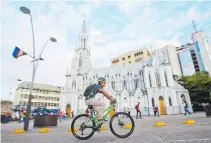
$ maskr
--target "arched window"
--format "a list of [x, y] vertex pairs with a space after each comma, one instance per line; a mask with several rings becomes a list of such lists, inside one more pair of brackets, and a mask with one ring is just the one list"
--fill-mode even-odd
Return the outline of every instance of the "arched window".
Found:
[[169, 106], [172, 106], [171, 96], [170, 98], [169, 96]]
[[135, 90], [138, 88], [139, 84], [138, 76], [135, 76], [134, 82]]
[[127, 78], [123, 77], [123, 89], [126, 89], [127, 91], [126, 79]]
[[156, 72], [155, 74], [157, 86], [160, 87], [161, 85], [160, 79], [160, 75], [159, 72]]
[[154, 107], [155, 106], [154, 99], [152, 96], [152, 106]]
[[167, 74], [165, 70], [164, 72], [166, 84], [167, 87], [168, 85], [168, 83]]
[[82, 65], [82, 61], [83, 60], [79, 59], [79, 67], [83, 66]]
[[72, 84], [72, 90], [75, 89], [76, 89], [76, 81], [73, 81]]
[[182, 102], [185, 101], [186, 101], [185, 95], [183, 93], [181, 96]]
[[113, 90], [115, 91], [115, 82], [113, 77], [112, 80], [111, 85]]
[[85, 49], [86, 42], [85, 38], [84, 41], [84, 47]]
[[149, 75], [149, 81], [150, 87], [152, 87], [151, 78], [150, 73]]

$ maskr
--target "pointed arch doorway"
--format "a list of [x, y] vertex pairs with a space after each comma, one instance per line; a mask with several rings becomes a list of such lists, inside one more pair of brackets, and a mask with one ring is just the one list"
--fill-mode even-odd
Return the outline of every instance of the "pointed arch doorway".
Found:
[[68, 117], [69, 119], [71, 115], [71, 105], [68, 103], [66, 106], [66, 113]]
[[161, 115], [165, 115], [166, 113], [165, 104], [164, 99], [161, 95], [159, 98], [160, 114]]

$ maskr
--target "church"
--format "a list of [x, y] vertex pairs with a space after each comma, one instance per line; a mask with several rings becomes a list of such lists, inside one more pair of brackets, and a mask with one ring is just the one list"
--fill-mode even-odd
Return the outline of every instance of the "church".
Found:
[[[140, 101], [140, 108], [142, 115], [154, 115], [153, 106], [158, 106], [159, 112], [162, 115], [177, 114], [184, 113], [184, 109], [183, 100], [188, 101], [189, 109], [192, 113], [191, 103], [188, 91], [176, 81], [175, 77], [181, 76], [181, 70], [179, 65], [179, 61], [177, 56], [176, 47], [172, 46], [167, 46], [161, 49], [153, 50], [151, 58], [147, 58], [140, 62], [135, 64], [122, 65], [118, 66], [113, 66], [101, 68], [92, 68], [90, 48], [89, 45], [89, 37], [86, 26], [86, 22], [84, 19], [75, 52], [74, 58], [72, 59], [71, 68], [67, 70], [66, 76], [66, 80], [65, 84], [62, 89], [60, 97], [60, 108], [65, 112], [67, 104], [70, 104], [72, 110], [75, 116], [76, 115], [83, 113], [85, 113], [87, 106], [85, 103], [85, 98], [83, 95], [84, 90], [91, 84], [96, 83], [98, 78], [102, 77], [106, 78], [107, 83], [104, 89], [112, 96], [117, 99], [116, 111], [124, 111], [124, 107], [128, 108], [133, 116], [136, 114], [135, 105]], [[97, 94], [95, 98], [103, 100], [107, 108], [109, 104], [109, 100], [101, 94]]]

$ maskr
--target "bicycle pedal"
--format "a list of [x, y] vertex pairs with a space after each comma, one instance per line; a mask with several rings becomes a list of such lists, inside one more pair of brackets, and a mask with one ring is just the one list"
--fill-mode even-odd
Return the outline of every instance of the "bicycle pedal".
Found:
[[100, 128], [98, 127], [93, 128], [95, 129], [95, 133], [96, 131], [100, 132]]

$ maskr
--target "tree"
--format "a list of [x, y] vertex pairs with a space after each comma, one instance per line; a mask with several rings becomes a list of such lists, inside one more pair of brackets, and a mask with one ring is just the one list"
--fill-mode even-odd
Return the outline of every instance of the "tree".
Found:
[[[197, 73], [191, 76], [182, 76], [178, 81], [182, 82], [182, 85], [187, 89], [188, 89], [192, 100], [200, 98], [203, 100], [203, 99], [201, 98], [206, 98], [202, 96], [206, 96], [205, 93], [207, 93], [211, 95], [211, 78], [207, 72], [197, 72]], [[205, 99], [204, 100], [208, 100], [206, 99]]]

